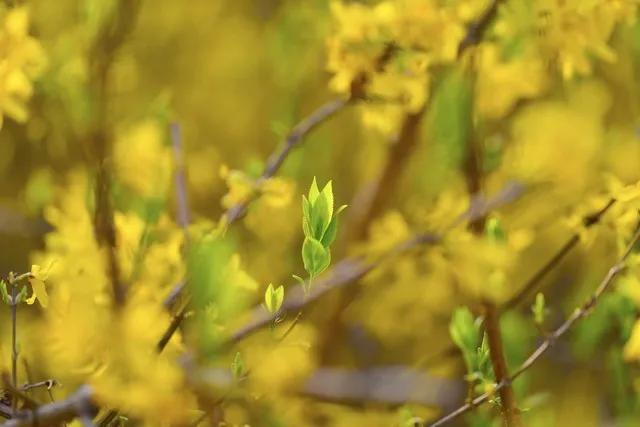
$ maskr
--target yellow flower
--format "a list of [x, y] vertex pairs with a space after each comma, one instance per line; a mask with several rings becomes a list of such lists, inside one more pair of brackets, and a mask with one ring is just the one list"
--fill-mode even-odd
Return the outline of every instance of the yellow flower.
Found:
[[631, 335], [624, 348], [624, 358], [629, 361], [632, 360], [636, 360], [640, 359], [640, 321], [636, 321], [633, 327]]
[[119, 132], [114, 148], [115, 171], [117, 176], [125, 186], [145, 197], [162, 195], [169, 188], [172, 170], [172, 157], [170, 148], [165, 144], [163, 130], [159, 122], [152, 120], [145, 120], [132, 127]]
[[283, 178], [275, 177], [266, 180], [261, 184], [260, 189], [262, 195], [265, 201], [266, 202], [273, 207], [282, 207], [286, 205], [291, 201], [294, 188], [294, 184], [290, 181]]
[[40, 75], [43, 70], [46, 61], [44, 52], [39, 42], [28, 34], [29, 15], [27, 7], [16, 7], [7, 12], [0, 26], [0, 127], [2, 123], [5, 114], [18, 122], [25, 122], [29, 116], [25, 103], [32, 95], [33, 91], [32, 81]]
[[26, 302], [29, 304], [33, 304], [35, 301], [37, 299], [42, 307], [47, 307], [49, 300], [48, 295], [46, 291], [45, 282], [48, 279], [50, 267], [46, 270], [44, 270], [38, 265], [33, 264], [31, 268], [31, 273], [29, 277], [29, 282], [32, 288], [32, 293], [31, 297], [27, 298]]
[[231, 170], [224, 164], [220, 169], [220, 176], [225, 180], [228, 187], [228, 192], [222, 197], [222, 206], [228, 209], [238, 204], [246, 202], [254, 195], [255, 189], [254, 181], [245, 173], [239, 170]]
[[529, 55], [522, 55], [507, 61], [501, 58], [498, 46], [494, 44], [484, 44], [479, 48], [478, 53], [479, 60], [476, 87], [476, 107], [479, 114], [486, 117], [495, 119], [502, 117], [512, 109], [519, 99], [532, 98], [540, 95], [547, 85], [547, 78], [544, 68], [544, 63], [539, 56]]

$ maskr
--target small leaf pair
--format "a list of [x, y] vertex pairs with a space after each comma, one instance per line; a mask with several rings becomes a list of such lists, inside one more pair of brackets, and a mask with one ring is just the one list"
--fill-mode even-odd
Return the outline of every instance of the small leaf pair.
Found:
[[268, 312], [272, 314], [276, 314], [280, 309], [283, 303], [284, 299], [284, 290], [283, 286], [279, 286], [276, 288], [270, 283], [266, 289], [264, 298], [265, 302], [265, 306]]
[[479, 323], [467, 307], [460, 307], [455, 310], [449, 327], [451, 336], [455, 344], [461, 350], [468, 372], [467, 379], [472, 381], [486, 379], [492, 376], [487, 342], [481, 335], [480, 327]]
[[331, 260], [330, 245], [335, 239], [337, 232], [337, 215], [346, 208], [345, 204], [334, 211], [334, 199], [331, 180], [326, 184], [323, 189], [319, 190], [315, 177], [307, 196], [302, 195], [303, 220], [302, 224], [305, 237], [302, 249], [302, 256], [305, 269], [312, 278], [323, 272], [329, 265]]

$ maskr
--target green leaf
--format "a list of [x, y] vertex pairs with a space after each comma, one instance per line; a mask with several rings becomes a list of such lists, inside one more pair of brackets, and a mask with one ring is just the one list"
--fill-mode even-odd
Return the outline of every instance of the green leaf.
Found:
[[302, 278], [301, 277], [294, 274], [294, 275], [291, 276], [304, 288], [306, 287], [306, 281]]
[[332, 182], [330, 179], [327, 184], [325, 186], [322, 191], [322, 195], [323, 195], [326, 201], [328, 217], [331, 218], [333, 217], [333, 211], [334, 199], [332, 187]]
[[467, 307], [459, 307], [454, 311], [449, 328], [452, 339], [462, 352], [466, 364], [469, 372], [473, 372], [476, 367], [477, 353], [477, 349], [480, 342], [479, 329], [471, 312]]
[[302, 222], [303, 232], [306, 237], [312, 237], [312, 230], [310, 225], [311, 223], [311, 208], [309, 200], [303, 194], [302, 199], [302, 204], [303, 218]]
[[311, 205], [315, 204], [315, 202], [317, 198], [320, 193], [317, 185], [316, 178], [314, 177], [308, 194], [308, 198]]
[[277, 313], [280, 309], [284, 300], [284, 289], [282, 285], [276, 288], [270, 283], [267, 288], [265, 292], [265, 304], [266, 308], [269, 313], [273, 314]]
[[322, 237], [321, 242], [326, 249], [329, 249], [329, 247], [333, 242], [337, 234], [338, 216], [348, 205], [341, 205], [335, 212], [335, 213]]
[[244, 375], [245, 371], [245, 368], [243, 360], [240, 352], [237, 352], [231, 365], [231, 369], [233, 376], [236, 381], [240, 380]]
[[4, 280], [0, 280], [0, 293], [4, 302], [7, 304], [11, 304], [11, 298], [8, 293], [7, 288], [7, 284]]
[[303, 261], [305, 269], [311, 277], [315, 277], [326, 269], [330, 263], [330, 259], [331, 259], [329, 250], [324, 247], [318, 240], [311, 238], [306, 238], [303, 244], [302, 253]]
[[[27, 287], [23, 286], [20, 291], [16, 297], [16, 304], [18, 304], [27, 299]], [[46, 307], [46, 303], [44, 304], [40, 304], [44, 307]], [[43, 286], [45, 285], [41, 282]], [[46, 292], [43, 294], [46, 295]], [[40, 297], [37, 298], [40, 299]]]
[[543, 293], [537, 293], [535, 301], [532, 307], [532, 311], [534, 316], [534, 322], [538, 325], [543, 325], [546, 315], [545, 298]]
[[320, 240], [324, 234], [331, 220], [331, 216], [329, 214], [328, 201], [324, 192], [319, 194], [315, 202], [311, 207], [311, 228], [313, 235], [311, 236], [317, 240]]
[[327, 249], [329, 249], [329, 247], [334, 240], [336, 236], [337, 232], [337, 217], [333, 217], [330, 222], [325, 232], [320, 241], [323, 246]]
[[195, 240], [189, 245], [187, 260], [187, 273], [189, 290], [192, 296], [191, 305], [194, 312], [191, 331], [197, 349], [203, 357], [213, 357], [217, 351], [223, 338], [218, 328], [214, 328], [206, 312], [215, 311], [217, 320], [223, 322], [245, 307], [246, 299], [236, 286], [229, 286], [229, 278], [232, 270], [230, 261], [234, 249], [228, 240], [216, 235], [210, 234]]
[[498, 243], [505, 242], [507, 237], [504, 228], [503, 228], [499, 219], [495, 217], [490, 217], [486, 223], [485, 228], [485, 232], [489, 239], [493, 241]]

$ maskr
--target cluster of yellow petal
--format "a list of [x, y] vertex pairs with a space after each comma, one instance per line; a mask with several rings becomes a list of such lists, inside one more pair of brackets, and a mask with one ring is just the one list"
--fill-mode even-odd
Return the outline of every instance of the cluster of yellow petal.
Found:
[[27, 7], [18, 7], [7, 10], [0, 10], [0, 127], [5, 115], [19, 122], [25, 122], [29, 116], [25, 103], [33, 95], [33, 80], [39, 76], [43, 70], [46, 61], [44, 52], [39, 42], [28, 33], [29, 21], [29, 13]]
[[118, 311], [112, 308], [110, 283], [105, 273], [105, 259], [94, 238], [91, 214], [92, 193], [85, 173], [79, 171], [70, 175], [67, 184], [62, 187], [57, 201], [46, 209], [45, 217], [55, 229], [46, 236], [46, 250], [34, 257], [39, 265], [52, 265], [46, 285], [50, 288], [49, 306], [42, 320], [42, 345], [46, 346], [48, 356], [45, 362], [51, 374], [64, 383], [72, 385], [87, 381], [94, 386], [99, 403], [107, 407], [117, 407], [157, 425], [168, 420], [183, 420], [193, 398], [185, 389], [183, 372], [176, 360], [179, 355], [178, 334], [161, 355], [157, 355], [156, 346], [170, 321], [170, 316], [163, 308], [162, 301], [169, 291], [184, 275], [181, 251], [183, 231], [164, 216], [154, 223], [146, 223], [134, 214], [117, 212], [115, 220], [122, 279], [127, 283], [127, 304]]
[[[332, 2], [332, 10], [337, 28], [328, 41], [328, 69], [333, 75], [329, 87], [341, 94], [350, 95], [354, 86], [360, 85], [368, 102], [362, 109], [365, 124], [387, 133], [396, 132], [401, 114], [419, 111], [427, 99], [433, 66], [455, 63], [458, 46], [470, 22], [479, 18], [492, 2], [482, 1], [444, 2], [403, 0], [393, 2], [384, 1], [368, 7], [359, 3]], [[481, 40], [472, 40], [479, 45], [473, 51], [473, 59], [470, 63], [476, 72], [476, 113], [481, 117], [492, 119], [504, 117], [519, 100], [540, 96], [548, 89], [557, 69], [565, 81], [577, 75], [590, 75], [595, 60], [613, 63], [618, 59], [609, 43], [616, 26], [632, 24], [638, 5], [637, 0], [617, 1], [548, 0], [536, 2], [525, 0], [500, 1], [497, 17]]]
[[267, 179], [261, 180], [252, 179], [249, 175], [242, 171], [238, 170], [230, 170], [227, 166], [223, 165], [220, 170], [220, 175], [226, 182], [228, 187], [228, 191], [222, 199], [222, 206], [228, 209], [238, 204], [247, 202], [253, 197], [260, 194], [268, 204], [274, 207], [281, 207], [287, 205], [291, 200], [294, 187], [292, 181], [279, 177], [272, 177]]
[[604, 85], [597, 81], [587, 81], [569, 88], [564, 99], [538, 102], [522, 110], [512, 122], [511, 134], [512, 140], [504, 155], [503, 162], [504, 166], [503, 171], [511, 178], [527, 184], [546, 185], [555, 192], [577, 195], [590, 184], [586, 179], [598, 165], [604, 132], [603, 125], [604, 114], [610, 106], [610, 97]]
[[172, 171], [172, 164], [171, 149], [166, 143], [165, 133], [157, 121], [148, 119], [119, 131], [114, 146], [114, 156], [116, 177], [127, 187], [143, 197], [151, 197], [165, 194], [170, 182]]
[[332, 2], [331, 9], [336, 21], [336, 29], [328, 40], [328, 69], [333, 75], [329, 86], [342, 95], [350, 96], [353, 85], [364, 84], [363, 90], [371, 103], [363, 109], [365, 120], [383, 132], [388, 133], [396, 128], [398, 117], [404, 112], [417, 112], [426, 101], [429, 79], [428, 66], [454, 60], [456, 56], [457, 46], [464, 33], [463, 23], [454, 8], [443, 8], [435, 1], [400, 0], [396, 1], [384, 1], [371, 8], [357, 3]]

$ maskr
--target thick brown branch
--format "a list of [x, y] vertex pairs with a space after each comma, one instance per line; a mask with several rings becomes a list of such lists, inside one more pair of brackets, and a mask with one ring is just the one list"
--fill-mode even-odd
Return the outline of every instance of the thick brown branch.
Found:
[[508, 376], [508, 369], [505, 358], [499, 322], [499, 316], [497, 308], [492, 302], [484, 302], [483, 307], [485, 316], [484, 321], [485, 329], [488, 340], [490, 359], [497, 383], [505, 382], [507, 384], [499, 390], [501, 409], [505, 427], [516, 427], [520, 425], [519, 409], [517, 407], [514, 392], [507, 380]]
[[111, 136], [107, 118], [108, 96], [107, 92], [109, 73], [117, 51], [132, 29], [134, 24], [140, 2], [136, 0], [119, 0], [117, 12], [113, 19], [104, 24], [93, 45], [89, 57], [89, 67], [90, 73], [89, 86], [93, 107], [93, 116], [86, 137], [89, 146], [93, 147], [94, 165], [96, 169], [94, 232], [98, 244], [106, 249], [108, 276], [112, 286], [115, 306], [120, 307], [124, 304], [126, 296], [126, 289], [122, 280], [116, 252], [116, 233], [114, 221], [114, 210], [110, 199], [111, 178], [112, 174], [109, 160], [111, 153]]
[[554, 343], [570, 330], [577, 321], [587, 316], [597, 304], [602, 296], [609, 288], [617, 276], [625, 269], [626, 261], [640, 237], [640, 228], [638, 228], [620, 259], [611, 267], [590, 298], [583, 304], [574, 310], [570, 316], [557, 328], [545, 338], [541, 344], [537, 347], [512, 375], [496, 385], [495, 389], [490, 393], [485, 393], [477, 397], [471, 402], [461, 406], [452, 412], [444, 416], [430, 425], [432, 427], [438, 427], [452, 421], [462, 415], [470, 411], [474, 408], [490, 400], [493, 395], [509, 385], [516, 379], [534, 365]]
[[75, 418], [81, 413], [92, 413], [96, 411], [96, 407], [93, 401], [93, 390], [87, 385], [81, 387], [73, 394], [64, 400], [41, 406], [32, 411], [20, 411], [16, 417], [0, 425], [3, 427], [24, 427], [40, 425], [43, 426], [51, 426], [70, 421]]

